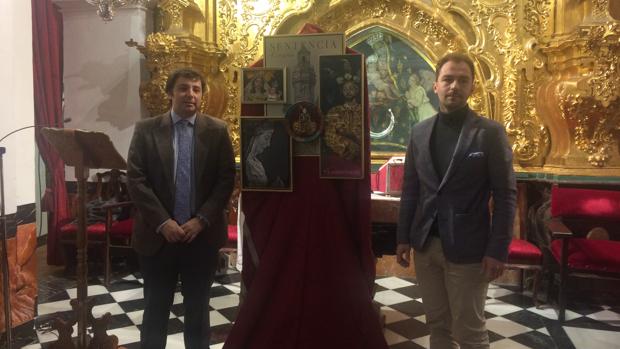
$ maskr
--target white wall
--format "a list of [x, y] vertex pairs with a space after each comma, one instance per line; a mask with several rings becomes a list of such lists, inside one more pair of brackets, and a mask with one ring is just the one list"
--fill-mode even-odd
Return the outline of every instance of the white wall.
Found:
[[[114, 18], [111, 22], [106, 23], [97, 16], [95, 8], [82, 0], [58, 0], [54, 2], [60, 6], [63, 18], [65, 118], [71, 118], [70, 122], [65, 123], [65, 127], [104, 132], [108, 135], [121, 155], [126, 157], [133, 130], [133, 126], [145, 113], [141, 105], [139, 94], [139, 87], [142, 73], [141, 66], [143, 58], [136, 48], [128, 47], [124, 42], [132, 39], [140, 44], [144, 44], [150, 21], [150, 11], [138, 6], [118, 9]], [[66, 180], [74, 180], [74, 171], [69, 168], [66, 172]], [[91, 175], [96, 171], [91, 170]]]
[[[26, 0], [15, 1], [9, 0], [0, 0], [0, 57], [0, 107], [2, 111], [0, 115], [0, 138], [12, 130], [34, 124], [32, 48], [31, 2]], [[6, 213], [15, 213], [17, 205], [35, 203], [35, 146], [33, 129], [28, 129], [13, 135], [1, 142], [0, 146], [7, 148], [4, 158], [5, 206]]]

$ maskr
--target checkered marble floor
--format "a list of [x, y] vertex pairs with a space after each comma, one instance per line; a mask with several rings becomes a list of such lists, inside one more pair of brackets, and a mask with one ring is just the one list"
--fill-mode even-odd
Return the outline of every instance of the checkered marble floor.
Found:
[[[519, 293], [512, 289], [490, 285], [486, 306], [487, 324], [491, 341], [491, 348], [512, 349], [526, 348], [595, 349], [619, 348], [620, 339], [620, 307], [579, 304], [573, 304], [567, 312], [567, 321], [562, 325], [558, 324], [555, 310], [549, 307], [537, 309], [529, 296]], [[377, 288], [375, 298], [386, 318], [385, 335], [386, 340], [392, 349], [429, 348], [429, 336], [418, 287], [414, 282], [395, 277], [386, 277], [376, 279]], [[139, 330], [141, 326], [144, 303], [140, 276], [136, 274], [127, 276], [107, 288], [101, 285], [89, 286], [88, 293], [95, 301], [94, 314], [99, 317], [108, 311], [113, 316], [108, 333], [118, 336], [120, 344], [128, 348], [139, 348]], [[221, 348], [237, 315], [240, 287], [240, 273], [230, 272], [212, 286], [211, 303], [212, 348]], [[47, 348], [56, 338], [56, 332], [49, 330], [49, 320], [54, 316], [67, 317], [71, 314], [69, 301], [76, 297], [77, 289], [67, 289], [38, 305], [39, 316], [35, 324], [37, 339], [23, 348]], [[182, 297], [179, 290], [175, 295], [169, 322], [168, 348], [183, 348], [183, 317]]]

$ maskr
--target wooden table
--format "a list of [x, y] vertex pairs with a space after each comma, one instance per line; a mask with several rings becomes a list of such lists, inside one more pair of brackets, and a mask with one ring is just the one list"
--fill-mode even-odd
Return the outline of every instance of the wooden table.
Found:
[[394, 255], [396, 247], [396, 232], [399, 213], [400, 199], [401, 198], [375, 194], [371, 194], [371, 215], [373, 252], [377, 258], [386, 255]]
[[396, 197], [376, 194], [372, 193], [371, 196], [371, 223], [391, 223], [396, 224], [398, 223], [398, 219], [400, 203], [400, 197]]

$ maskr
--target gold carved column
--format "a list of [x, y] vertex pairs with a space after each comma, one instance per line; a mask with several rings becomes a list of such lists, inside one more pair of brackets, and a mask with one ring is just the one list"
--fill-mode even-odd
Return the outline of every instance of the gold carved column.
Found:
[[218, 46], [217, 41], [216, 10], [216, 0], [160, 0], [157, 6], [155, 16], [155, 32], [147, 36], [144, 46], [132, 41], [126, 44], [136, 47], [146, 58], [146, 66], [151, 75], [150, 79], [142, 84], [140, 88], [140, 95], [146, 107], [152, 116], [168, 111], [170, 107], [165, 90], [165, 83], [170, 73], [179, 67], [191, 67], [201, 72], [206, 78], [206, 96], [201, 107], [202, 111], [213, 116], [225, 119], [225, 112], [228, 101], [227, 84], [226, 80], [219, 66], [226, 55]]
[[594, 0], [590, 1], [556, 0], [553, 16], [554, 30], [542, 51], [548, 56], [550, 74], [540, 89], [538, 96], [538, 104], [549, 128], [553, 140], [550, 153], [545, 167], [555, 172], [575, 174], [586, 174], [615, 176], [620, 175], [619, 133], [620, 129], [620, 25], [617, 12], [618, 4], [612, 0]]

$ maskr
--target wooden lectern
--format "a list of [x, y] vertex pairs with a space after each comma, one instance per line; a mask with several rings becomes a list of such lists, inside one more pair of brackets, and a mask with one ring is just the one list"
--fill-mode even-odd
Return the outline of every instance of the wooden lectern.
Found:
[[[78, 186], [78, 228], [76, 236], [77, 254], [77, 299], [72, 305], [77, 317], [78, 329], [77, 348], [84, 349], [93, 347], [102, 348], [117, 348], [118, 341], [115, 336], [108, 337], [105, 333], [109, 314], [104, 315], [101, 319], [94, 319], [91, 313], [92, 306], [87, 300], [87, 248], [86, 215], [86, 182], [90, 169], [126, 169], [127, 165], [124, 159], [115, 148], [109, 137], [105, 133], [70, 129], [42, 128], [42, 133], [47, 141], [54, 146], [66, 165], [74, 167]], [[55, 324], [61, 335], [54, 346], [60, 348], [76, 348], [71, 340], [72, 324], [57, 320]], [[86, 330], [90, 323], [94, 328], [95, 337], [91, 340]]]

